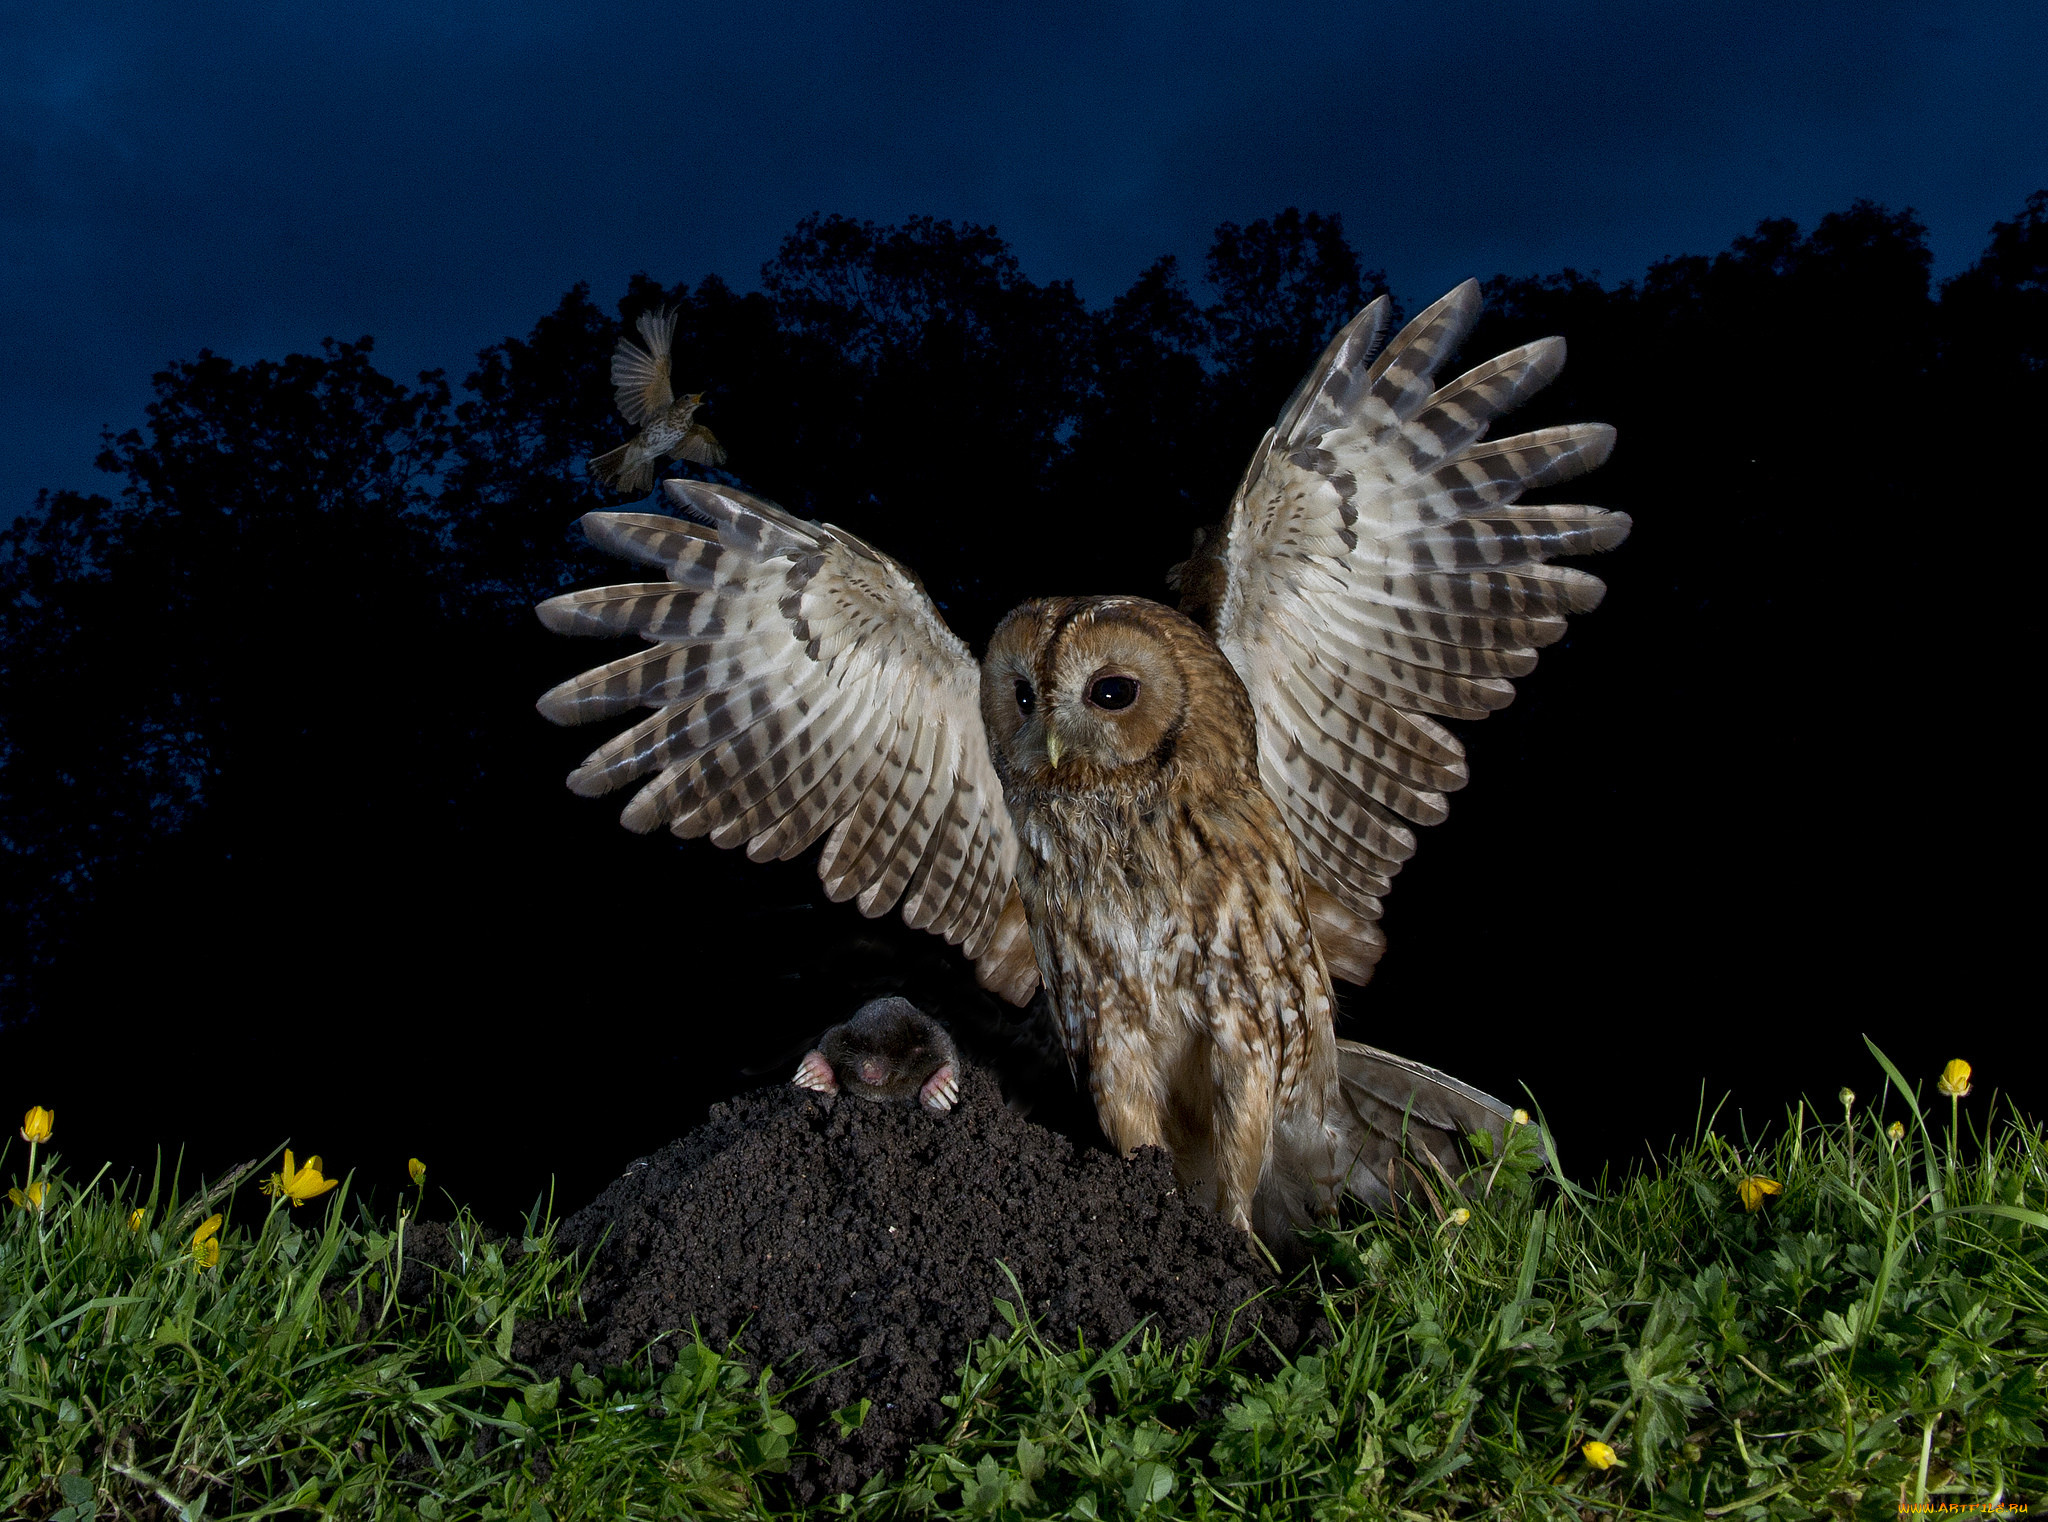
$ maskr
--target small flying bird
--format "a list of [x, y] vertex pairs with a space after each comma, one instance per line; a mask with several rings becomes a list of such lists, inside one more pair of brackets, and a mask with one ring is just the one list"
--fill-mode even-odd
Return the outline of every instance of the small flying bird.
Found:
[[707, 426], [692, 421], [704, 398], [702, 391], [675, 399], [671, 389], [671, 348], [676, 318], [674, 309], [641, 313], [636, 323], [646, 348], [622, 336], [611, 363], [617, 406], [628, 422], [641, 427], [641, 432], [626, 444], [589, 460], [589, 469], [594, 478], [624, 493], [643, 493], [651, 488], [659, 461], [665, 456], [711, 467], [723, 463], [726, 453]]

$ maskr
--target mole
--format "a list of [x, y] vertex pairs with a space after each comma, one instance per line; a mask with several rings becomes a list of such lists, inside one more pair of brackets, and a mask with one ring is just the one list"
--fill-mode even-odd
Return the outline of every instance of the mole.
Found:
[[891, 996], [866, 1003], [848, 1021], [825, 1032], [815, 1049], [805, 1054], [792, 1081], [797, 1086], [828, 1095], [837, 1094], [841, 1088], [875, 1103], [913, 1099], [933, 1112], [949, 1112], [959, 1097], [957, 1050], [943, 1025], [901, 996]]

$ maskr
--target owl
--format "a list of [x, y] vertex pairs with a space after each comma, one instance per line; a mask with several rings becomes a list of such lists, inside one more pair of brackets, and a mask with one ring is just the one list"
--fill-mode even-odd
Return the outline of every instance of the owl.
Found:
[[587, 462], [591, 476], [623, 492], [640, 493], [649, 489], [661, 458], [672, 457], [708, 465], [722, 464], [726, 454], [710, 430], [693, 419], [703, 400], [702, 392], [674, 398], [671, 387], [671, 350], [676, 317], [674, 310], [642, 313], [636, 322], [646, 348], [621, 337], [615, 352], [611, 372], [617, 406], [628, 422], [643, 427], [633, 440]]
[[663, 579], [573, 592], [540, 605], [542, 622], [562, 634], [640, 634], [651, 647], [561, 684], [539, 701], [544, 716], [567, 725], [652, 709], [571, 773], [570, 788], [594, 796], [637, 783], [622, 823], [783, 859], [823, 842], [818, 868], [829, 896], [940, 934], [974, 960], [982, 983], [1020, 1005], [1040, 988], [1112, 1145], [1165, 1147], [1188, 1194], [1273, 1243], [1330, 1211], [1340, 1190], [1377, 1204], [1455, 1165], [1460, 1134], [1505, 1130], [1507, 1107], [1452, 1077], [1334, 1034], [1332, 977], [1365, 983], [1382, 951], [1379, 908], [1394, 875], [1467, 777], [1463, 748], [1444, 720], [1484, 718], [1604, 587], [1551, 559], [1619, 544], [1630, 519], [1589, 506], [1521, 504], [1522, 494], [1595, 468], [1612, 449], [1612, 428], [1580, 424], [1489, 440], [1488, 426], [1559, 373], [1565, 345], [1555, 337], [1512, 350], [1439, 386], [1435, 375], [1478, 317], [1479, 287], [1470, 281], [1419, 314], [1381, 348], [1390, 303], [1377, 299], [1334, 338], [1259, 446], [1224, 518], [1169, 575], [1180, 609], [1130, 596], [1046, 597], [1010, 612], [977, 663], [907, 568], [846, 531], [711, 483], [668, 481], [680, 517], [605, 511], [582, 520], [594, 543], [658, 569]]

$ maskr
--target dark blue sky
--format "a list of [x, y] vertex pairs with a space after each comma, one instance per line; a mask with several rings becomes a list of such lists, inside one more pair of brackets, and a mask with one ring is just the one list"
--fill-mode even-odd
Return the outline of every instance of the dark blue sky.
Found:
[[1919, 209], [1942, 275], [1964, 266], [2048, 172], [2048, 5], [1525, 3], [1521, 4], [1042, 6], [970, 22], [978, 7], [939, 5], [308, 5], [269, 3], [0, 9], [0, 519], [26, 507], [38, 486], [101, 486], [90, 466], [100, 427], [138, 424], [152, 369], [205, 346], [246, 361], [370, 332], [394, 372], [444, 365], [458, 381], [478, 347], [529, 325], [579, 278], [609, 303], [636, 268], [670, 281], [717, 272], [746, 287], [798, 217], [818, 209], [890, 221], [915, 212], [997, 224], [1036, 279], [1073, 277], [1089, 299], [1106, 301], [1160, 253], [1178, 252], [1196, 273], [1214, 225], [1294, 206], [1342, 213], [1353, 241], [1413, 305], [1469, 274], [1545, 272], [1570, 264], [1620, 279], [1667, 253], [1714, 251], [1767, 215], [1810, 221], [1861, 196]]

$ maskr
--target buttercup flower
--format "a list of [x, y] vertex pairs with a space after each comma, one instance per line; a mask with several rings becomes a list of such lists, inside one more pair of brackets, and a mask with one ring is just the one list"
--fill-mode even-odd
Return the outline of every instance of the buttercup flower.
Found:
[[1902, 1122], [1895, 1120], [1887, 1129], [1886, 1135], [1891, 1144], [1896, 1144], [1904, 1139], [1905, 1129]]
[[1779, 1182], [1765, 1177], [1751, 1175], [1738, 1181], [1737, 1191], [1745, 1210], [1753, 1213], [1760, 1209], [1766, 1196], [1781, 1194], [1782, 1186]]
[[1972, 1065], [1961, 1059], [1952, 1059], [1946, 1065], [1937, 1085], [1939, 1092], [1954, 1099], [1968, 1096], [1971, 1091]]
[[1622, 1465], [1623, 1461], [1620, 1460], [1614, 1449], [1604, 1442], [1593, 1440], [1582, 1445], [1582, 1454], [1588, 1463], [1598, 1469], [1605, 1470]]
[[205, 1219], [195, 1231], [191, 1240], [191, 1252], [201, 1268], [212, 1268], [219, 1261], [220, 1245], [215, 1235], [223, 1223], [223, 1216], [217, 1213]]
[[1516, 1125], [1528, 1125], [1531, 1118], [1526, 1109], [1518, 1108], [1512, 1112], [1512, 1119]]
[[408, 1172], [415, 1185], [423, 1185], [426, 1170], [425, 1165], [417, 1158], [411, 1158], [408, 1162]]
[[1846, 1110], [1853, 1107], [1857, 1096], [1851, 1088], [1844, 1086], [1838, 1091], [1838, 1100]]
[[48, 1188], [48, 1181], [31, 1182], [25, 1190], [18, 1188], [10, 1188], [7, 1192], [8, 1199], [17, 1207], [32, 1208], [39, 1211], [43, 1208]]
[[142, 1207], [138, 1207], [131, 1212], [128, 1223], [131, 1232], [138, 1231], [144, 1222], [144, 1211]]
[[1452, 1211], [1447, 1218], [1450, 1225], [1461, 1226], [1469, 1222], [1471, 1212], [1466, 1208], [1461, 1207]]
[[262, 1192], [270, 1196], [289, 1198], [295, 1208], [335, 1187], [339, 1181], [322, 1177], [320, 1156], [314, 1155], [303, 1168], [296, 1167], [293, 1153], [288, 1149], [284, 1155], [284, 1166], [281, 1173], [272, 1174], [261, 1186]]
[[52, 1135], [54, 1124], [54, 1111], [36, 1105], [27, 1112], [20, 1133], [24, 1140], [34, 1144], [48, 1141]]

